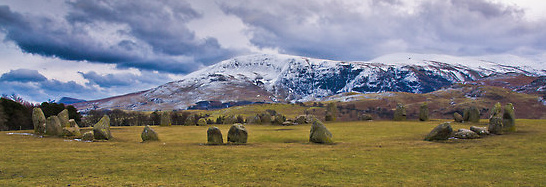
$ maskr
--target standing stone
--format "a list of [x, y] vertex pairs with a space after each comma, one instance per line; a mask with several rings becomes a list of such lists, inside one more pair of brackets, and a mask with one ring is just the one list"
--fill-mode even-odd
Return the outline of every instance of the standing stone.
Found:
[[37, 108], [33, 108], [32, 119], [34, 127], [34, 131], [36, 135], [40, 135], [45, 134], [46, 130], [46, 119], [44, 114], [41, 108]]
[[228, 136], [227, 141], [232, 143], [239, 144], [243, 144], [247, 143], [248, 133], [245, 127], [241, 124], [236, 124], [232, 125], [228, 132]]
[[299, 115], [299, 117], [298, 115], [294, 121], [296, 124], [306, 124], [307, 122], [307, 117], [304, 115]]
[[57, 116], [59, 119], [62, 127], [70, 127], [69, 120], [69, 114], [67, 109], [62, 110], [60, 113], [59, 112]]
[[51, 116], [47, 118], [46, 123], [46, 130], [45, 134], [47, 135], [54, 136], [60, 136], [62, 133], [63, 129], [61, 126], [61, 124], [59, 118], [56, 116]]
[[78, 126], [74, 126], [76, 127], [64, 127], [62, 131], [62, 133], [61, 135], [65, 137], [71, 137], [78, 138], [82, 136], [82, 135]]
[[498, 134], [499, 135], [503, 133], [503, 122], [502, 124], [503, 119], [500, 117], [493, 117], [490, 121], [489, 126], [488, 128], [490, 133], [494, 134]]
[[[196, 124], [196, 120], [195, 115], [189, 115], [186, 119], [184, 123], [185, 126], [195, 126]], [[225, 118], [224, 121], [225, 123]]]
[[315, 143], [333, 143], [332, 137], [333, 137], [332, 133], [326, 128], [324, 124], [317, 119], [314, 119], [310, 131], [309, 141]]
[[446, 140], [450, 138], [453, 131], [453, 130], [449, 122], [446, 122], [435, 127], [424, 139], [426, 141], [442, 140]]
[[108, 116], [106, 115], [104, 115], [99, 122], [94, 125], [93, 129], [94, 139], [97, 140], [108, 140], [112, 139], [112, 136], [110, 130], [110, 120]]
[[455, 112], [454, 115], [454, 121], [459, 123], [463, 123], [464, 121], [464, 119], [462, 115], [457, 112]]
[[146, 125], [141, 134], [141, 138], [143, 142], [150, 141], [157, 141], [159, 140], [158, 135], [149, 125]]
[[273, 121], [273, 124], [277, 125], [281, 125], [286, 121], [286, 117], [280, 114], [276, 114]]
[[501, 115], [502, 113], [502, 108], [500, 102], [497, 102], [493, 107], [491, 110], [489, 118], [490, 119], [494, 117], [497, 117]]
[[399, 103], [398, 103], [396, 107], [396, 111], [395, 109], [393, 120], [396, 121], [405, 121], [407, 119], [407, 115], [405, 106], [403, 104]]
[[515, 120], [515, 114], [514, 107], [511, 102], [504, 106], [503, 121], [503, 130], [506, 132], [514, 132], [516, 131]]
[[166, 112], [162, 112], [160, 118], [160, 126], [170, 126], [172, 125], [171, 121], [171, 117], [170, 112], [164, 111]]
[[256, 116], [252, 116], [248, 118], [247, 119], [247, 123], [250, 124], [261, 124], [261, 120], [259, 116], [260, 115], [254, 115]]
[[67, 127], [78, 127], [79, 129], [79, 127], [75, 121], [74, 119], [69, 119], [68, 124], [69, 122], [69, 126]]
[[223, 139], [222, 134], [219, 128], [215, 127], [209, 127], [207, 131], [207, 144], [210, 145], [219, 145], [223, 144]]
[[424, 103], [420, 106], [419, 120], [422, 121], [428, 121], [429, 119], [429, 112], [428, 105], [426, 102]]
[[480, 112], [478, 108], [474, 106], [471, 106], [468, 110], [468, 121], [474, 123], [479, 123], [480, 117]]
[[260, 115], [261, 124], [270, 124], [272, 122], [271, 118], [272, 118], [270, 114], [266, 112], [265, 112], [261, 114]]
[[462, 139], [473, 139], [480, 138], [480, 136], [475, 132], [468, 129], [460, 129], [453, 135], [455, 138]]
[[486, 129], [488, 128], [482, 127], [472, 126], [471, 125], [470, 130], [476, 133], [481, 136], [482, 135], [488, 135], [490, 134], [488, 130]]
[[207, 124], [207, 122], [205, 118], [200, 118], [197, 123], [198, 126], [206, 126]]
[[94, 136], [93, 131], [87, 131], [89, 132], [85, 132], [82, 136], [82, 141], [92, 141], [94, 140]]
[[373, 116], [370, 114], [363, 114], [359, 116], [359, 120], [364, 121], [369, 121], [373, 120]]

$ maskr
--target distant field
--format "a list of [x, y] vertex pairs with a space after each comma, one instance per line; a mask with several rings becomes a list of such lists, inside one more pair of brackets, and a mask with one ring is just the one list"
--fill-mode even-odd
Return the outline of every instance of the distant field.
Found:
[[[428, 122], [409, 121], [405, 122], [379, 121], [326, 123], [334, 135], [335, 145], [308, 144], [309, 125], [289, 126], [270, 126], [248, 125], [249, 139], [247, 145], [205, 146], [207, 127], [189, 126], [153, 127], [159, 134], [161, 142], [140, 143], [140, 133], [144, 127], [112, 127], [112, 133], [115, 139], [108, 142], [80, 142], [57, 138], [43, 138], [9, 133], [32, 132], [28, 131], [0, 132], [0, 186], [208, 186], [222, 185], [235, 186], [426, 186], [430, 185], [451, 186], [546, 186], [546, 120], [517, 120], [518, 133], [473, 140], [451, 140], [444, 142], [427, 142], [421, 140], [431, 129], [445, 120], [437, 120]], [[219, 125], [226, 141], [228, 125]], [[470, 124], [456, 124], [453, 129], [468, 128]]]

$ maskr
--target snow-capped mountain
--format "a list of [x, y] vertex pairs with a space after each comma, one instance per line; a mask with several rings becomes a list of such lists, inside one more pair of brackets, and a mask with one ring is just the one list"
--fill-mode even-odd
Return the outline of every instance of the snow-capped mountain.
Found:
[[261, 102], [310, 101], [345, 92], [373, 93], [378, 92], [400, 92], [423, 93], [431, 92], [455, 83], [476, 81], [494, 75], [498, 75], [507, 73], [537, 77], [546, 75], [546, 71], [541, 64], [530, 60], [513, 56], [459, 57], [444, 55], [399, 53], [384, 56], [365, 62], [349, 62], [318, 59], [297, 56], [264, 54], [244, 56], [229, 59], [187, 75], [182, 80], [168, 83], [153, 89], [121, 96], [75, 104], [79, 109], [110, 108], [117, 108], [139, 110], [184, 109], [201, 101], [216, 101], [225, 102], [236, 101]]

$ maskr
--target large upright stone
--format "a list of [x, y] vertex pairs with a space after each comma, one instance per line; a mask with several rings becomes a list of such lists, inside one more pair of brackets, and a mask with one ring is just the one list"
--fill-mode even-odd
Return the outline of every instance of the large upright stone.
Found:
[[428, 105], [426, 102], [424, 103], [420, 106], [419, 120], [422, 121], [428, 121], [429, 119], [429, 112]]
[[248, 135], [248, 133], [245, 127], [241, 124], [235, 124], [233, 125], [232, 125], [228, 132], [228, 136], [227, 141], [232, 143], [239, 144], [243, 144], [247, 143]]
[[79, 127], [74, 119], [69, 119], [68, 124], [69, 122], [69, 126], [67, 127], [78, 127], [79, 129]]
[[500, 117], [494, 117], [490, 119], [489, 125], [488, 129], [490, 133], [499, 135], [502, 134], [503, 134], [503, 122], [502, 124], [503, 119]]
[[277, 125], [281, 125], [286, 121], [286, 117], [285, 116], [280, 114], [276, 114], [274, 117], [273, 124]]
[[502, 115], [502, 107], [500, 103], [501, 102], [497, 102], [493, 107], [490, 112], [490, 114], [489, 119], [490, 119], [494, 117], [500, 117], [498, 116]]
[[47, 118], [46, 123], [46, 130], [45, 134], [47, 135], [54, 136], [60, 136], [62, 133], [63, 128], [62, 127], [59, 118], [56, 116], [51, 116]]
[[270, 124], [272, 122], [272, 118], [270, 114], [266, 112], [265, 112], [261, 114], [260, 115], [261, 124]]
[[93, 129], [94, 139], [97, 140], [108, 140], [112, 139], [112, 136], [110, 130], [110, 120], [108, 116], [106, 115], [104, 115], [99, 122], [94, 125]]
[[305, 115], [299, 115], [299, 117], [298, 115], [294, 121], [296, 124], [304, 124], [308, 123], [307, 120], [307, 116]]
[[435, 127], [424, 139], [426, 141], [442, 140], [446, 140], [450, 138], [453, 131], [453, 130], [449, 122], [445, 122], [447, 123], [443, 123]]
[[143, 142], [150, 141], [157, 141], [159, 140], [158, 135], [149, 125], [146, 125], [141, 134], [141, 138]]
[[62, 127], [70, 127], [69, 120], [69, 114], [67, 109], [62, 110], [60, 113], [59, 112], [57, 116], [59, 119]]
[[514, 132], [516, 131], [515, 120], [516, 117], [515, 116], [514, 105], [513, 107], [512, 103], [508, 103], [504, 108], [503, 119], [503, 131], [508, 132]]
[[309, 141], [315, 143], [333, 143], [332, 137], [333, 137], [332, 133], [328, 130], [322, 122], [317, 119], [314, 119], [310, 131]]
[[396, 111], [395, 109], [393, 120], [396, 121], [405, 121], [407, 119], [407, 115], [405, 106], [403, 104], [399, 103], [398, 103], [396, 107]]
[[162, 112], [160, 118], [160, 126], [170, 126], [172, 125], [170, 112], [164, 111], [166, 112]]
[[209, 127], [207, 131], [207, 144], [210, 145], [219, 145], [223, 144], [223, 139], [222, 134], [219, 128], [215, 127]]
[[33, 108], [32, 119], [34, 127], [34, 130], [35, 134], [40, 135], [45, 134], [46, 130], [46, 119], [44, 114], [41, 108], [35, 107], [37, 108]]
[[454, 115], [454, 121], [459, 123], [463, 123], [464, 121], [464, 119], [462, 115], [457, 112], [455, 112]]
[[468, 108], [468, 117], [467, 121], [474, 123], [479, 123], [480, 117], [480, 113], [479, 109], [475, 106], [470, 106], [472, 107]]

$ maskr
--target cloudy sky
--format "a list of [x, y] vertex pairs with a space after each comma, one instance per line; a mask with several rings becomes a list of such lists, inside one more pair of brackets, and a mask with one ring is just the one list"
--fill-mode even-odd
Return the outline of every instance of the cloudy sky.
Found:
[[546, 49], [546, 1], [534, 0], [325, 0], [254, 0], [250, 1], [236, 0], [225, 1], [205, 0], [115, 0], [0, 0], [0, 94], [16, 94], [30, 101], [39, 102], [67, 97], [91, 100], [148, 89], [178, 79], [191, 72], [235, 56], [257, 53], [279, 53], [337, 60], [369, 60], [382, 55], [399, 52], [434, 53], [464, 56], [511, 54], [533, 59], [545, 59]]

